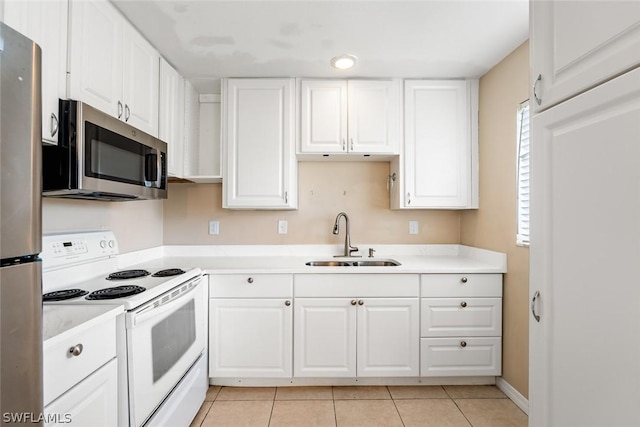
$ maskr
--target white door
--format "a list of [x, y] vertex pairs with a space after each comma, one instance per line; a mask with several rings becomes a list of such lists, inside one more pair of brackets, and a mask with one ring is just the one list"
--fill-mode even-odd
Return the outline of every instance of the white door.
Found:
[[[533, 110], [538, 112], [600, 83], [640, 63], [640, 1], [545, 1], [537, 0], [531, 2], [531, 49], [533, 66], [531, 76], [535, 83], [535, 94], [532, 98]], [[538, 75], [540, 80], [536, 82]]]
[[46, 2], [24, 1], [9, 1], [4, 3], [4, 22], [33, 40], [42, 48], [42, 140], [57, 144], [59, 120], [58, 102], [60, 98], [66, 98], [67, 38], [68, 2], [61, 0], [55, 0]]
[[59, 426], [84, 427], [88, 426], [97, 427], [111, 427], [117, 425], [118, 417], [118, 363], [115, 358], [90, 375], [43, 409], [48, 418], [44, 425], [48, 427]]
[[159, 106], [159, 139], [167, 143], [168, 149], [168, 160], [167, 171], [169, 176], [181, 178], [183, 176], [184, 144], [184, 79], [164, 58], [160, 58], [160, 83]]
[[473, 95], [477, 90], [477, 82], [457, 80], [405, 80], [405, 148], [403, 157], [404, 167], [404, 192], [400, 206], [406, 208], [459, 208], [472, 207], [474, 203], [474, 191], [476, 180], [472, 155], [477, 143], [474, 138], [472, 120], [477, 120], [476, 113], [471, 112], [478, 107]]
[[529, 418], [531, 427], [640, 426], [640, 288], [637, 277], [640, 243], [640, 68], [532, 117], [532, 133], [530, 293], [532, 298], [532, 316], [530, 320], [530, 373]]
[[70, 98], [85, 102], [98, 109], [117, 118], [122, 118], [124, 114], [124, 107], [122, 101], [123, 56], [122, 45], [124, 19], [111, 3], [106, 0], [87, 1], [83, 0], [71, 0], [69, 5], [70, 9], [70, 50], [69, 54], [70, 62], [70, 83], [69, 92]]
[[300, 98], [301, 153], [341, 153], [347, 151], [347, 80], [302, 80], [300, 84]]
[[290, 299], [210, 299], [209, 328], [210, 332], [209, 377], [240, 378], [244, 377], [263, 378], [290, 378], [291, 374], [293, 307]]
[[296, 298], [295, 302], [294, 361], [294, 377], [356, 377], [356, 319], [357, 307], [355, 299], [339, 298]]
[[417, 298], [396, 298], [390, 299], [370, 298], [358, 299], [357, 332], [357, 377], [413, 376], [419, 376], [419, 304]]
[[224, 105], [226, 118], [223, 142], [226, 151], [223, 192], [223, 208], [297, 209], [297, 160], [295, 156], [294, 133], [294, 79], [229, 79], [226, 83]]
[[159, 76], [160, 58], [158, 52], [137, 31], [134, 27], [125, 22], [124, 31], [123, 50], [124, 54], [123, 67], [123, 85], [124, 121], [133, 126], [153, 136], [158, 137], [158, 110]]
[[348, 151], [356, 153], [398, 154], [400, 131], [399, 81], [348, 80]]

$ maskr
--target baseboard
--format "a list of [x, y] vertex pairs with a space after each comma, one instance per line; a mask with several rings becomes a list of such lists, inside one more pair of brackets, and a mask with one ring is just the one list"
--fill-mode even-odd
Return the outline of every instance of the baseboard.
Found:
[[528, 415], [529, 404], [528, 403], [528, 399], [518, 392], [514, 387], [501, 377], [496, 377], [496, 386], [526, 414]]

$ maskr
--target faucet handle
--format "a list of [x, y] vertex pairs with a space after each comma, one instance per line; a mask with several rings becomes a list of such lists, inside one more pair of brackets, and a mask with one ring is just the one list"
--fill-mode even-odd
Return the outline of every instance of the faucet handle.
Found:
[[374, 252], [375, 254], [376, 250], [372, 248], [370, 248], [368, 249], [369, 255], [367, 256], [371, 258], [374, 257]]
[[349, 256], [353, 256], [352, 254], [353, 252], [357, 252], [359, 251], [359, 247], [349, 246]]

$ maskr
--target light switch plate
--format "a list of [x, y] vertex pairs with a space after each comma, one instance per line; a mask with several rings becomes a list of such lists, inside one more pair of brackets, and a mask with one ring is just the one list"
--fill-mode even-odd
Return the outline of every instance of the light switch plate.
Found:
[[285, 220], [279, 220], [278, 223], [278, 233], [281, 234], [287, 234], [288, 230], [288, 222]]
[[419, 234], [419, 222], [414, 220], [410, 220], [412, 221], [409, 221], [409, 234]]
[[219, 221], [211, 220], [213, 221], [209, 221], [209, 234], [212, 235], [219, 235]]

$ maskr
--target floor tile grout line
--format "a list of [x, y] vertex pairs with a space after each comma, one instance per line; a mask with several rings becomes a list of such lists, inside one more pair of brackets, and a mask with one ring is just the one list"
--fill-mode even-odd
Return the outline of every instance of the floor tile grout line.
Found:
[[451, 400], [456, 407], [467, 421], [470, 426], [473, 427], [474, 427], [473, 424], [459, 406], [455, 399], [451, 398]]
[[396, 404], [396, 401], [391, 393], [387, 385], [387, 390], [391, 397], [394, 407], [403, 427], [405, 427], [405, 423]]
[[334, 422], [336, 427], [338, 426], [337, 415], [336, 404], [334, 390], [334, 386], [331, 386], [332, 400], [334, 415]]

